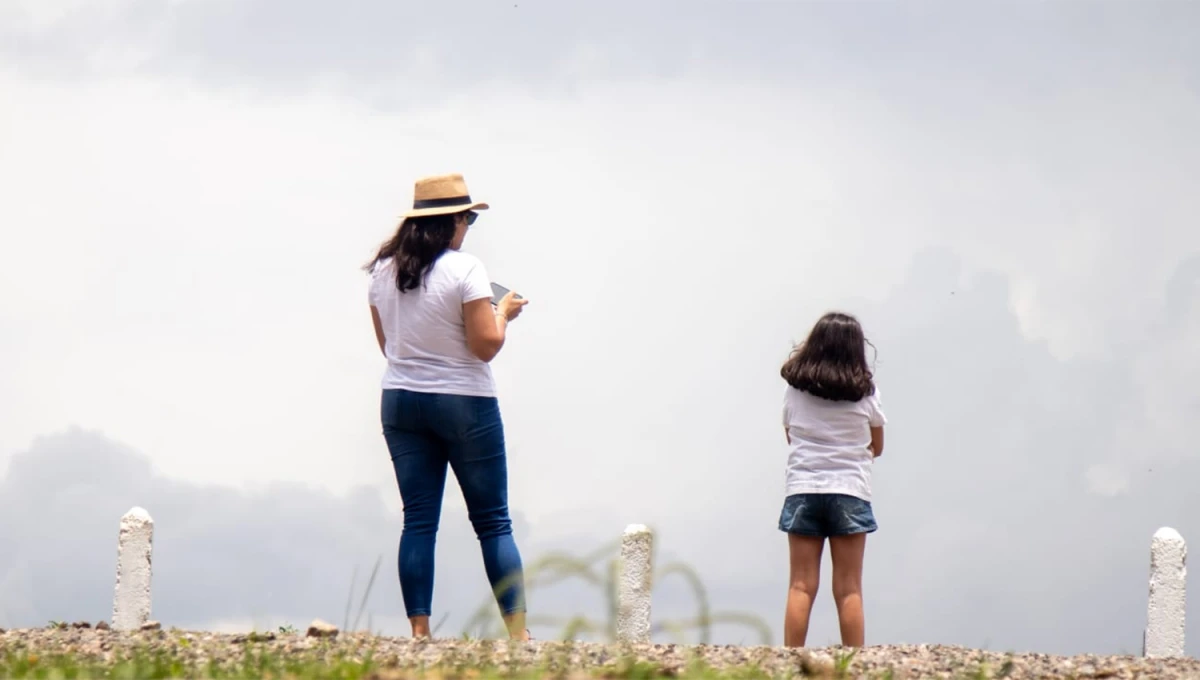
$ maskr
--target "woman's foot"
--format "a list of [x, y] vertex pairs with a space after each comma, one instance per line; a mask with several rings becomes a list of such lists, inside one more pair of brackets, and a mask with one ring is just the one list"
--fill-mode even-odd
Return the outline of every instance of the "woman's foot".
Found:
[[410, 618], [410, 622], [412, 629], [412, 638], [430, 638], [431, 634], [429, 624], [429, 616], [416, 616]]
[[530, 633], [525, 624], [526, 620], [526, 615], [523, 611], [502, 617], [509, 634], [510, 639], [518, 641], [528, 641], [532, 639]]

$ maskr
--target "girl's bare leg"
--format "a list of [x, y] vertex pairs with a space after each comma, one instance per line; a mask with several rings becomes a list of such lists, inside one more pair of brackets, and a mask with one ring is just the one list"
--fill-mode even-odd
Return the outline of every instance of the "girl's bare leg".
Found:
[[866, 539], [867, 533], [830, 537], [830, 543], [833, 573], [832, 587], [838, 614], [843, 646], [860, 647], [864, 645], [865, 629], [862, 594], [862, 573]]
[[805, 645], [813, 600], [818, 589], [820, 564], [824, 542], [823, 538], [788, 534], [789, 548], [790, 575], [784, 626], [784, 645], [790, 647], [801, 647]]

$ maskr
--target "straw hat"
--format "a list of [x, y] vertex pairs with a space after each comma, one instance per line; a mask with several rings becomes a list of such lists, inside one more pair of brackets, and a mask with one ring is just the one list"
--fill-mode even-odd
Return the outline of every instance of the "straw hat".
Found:
[[489, 208], [487, 203], [472, 201], [461, 173], [425, 177], [417, 180], [414, 189], [413, 209], [404, 214], [404, 218], [449, 214], [475, 210], [485, 210]]

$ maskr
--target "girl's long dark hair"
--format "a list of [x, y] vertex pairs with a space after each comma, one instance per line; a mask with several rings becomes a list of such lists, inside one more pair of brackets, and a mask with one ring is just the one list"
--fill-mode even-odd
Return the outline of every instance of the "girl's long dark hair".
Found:
[[454, 214], [407, 218], [401, 222], [394, 236], [380, 247], [376, 255], [363, 269], [371, 273], [379, 263], [393, 257], [397, 288], [402, 293], [415, 289], [422, 284], [436, 261], [449, 247], [455, 235], [456, 221]]
[[838, 401], [857, 401], [874, 393], [873, 375], [867, 362], [865, 350], [867, 342], [859, 322], [853, 316], [838, 312], [829, 312], [819, 319], [804, 342], [796, 348], [781, 369], [781, 375], [790, 386], [820, 398]]

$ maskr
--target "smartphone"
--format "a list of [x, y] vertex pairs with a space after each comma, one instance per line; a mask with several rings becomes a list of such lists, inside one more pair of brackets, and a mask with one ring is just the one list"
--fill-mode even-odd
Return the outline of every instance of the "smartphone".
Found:
[[[492, 282], [491, 285], [493, 294], [490, 302], [494, 305], [498, 305], [498, 302], [511, 291], [509, 289], [496, 283]], [[518, 299], [522, 299], [520, 295], [516, 293], [515, 297]]]

